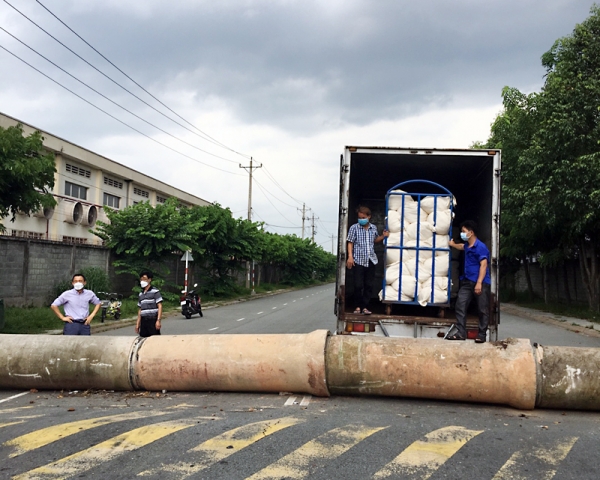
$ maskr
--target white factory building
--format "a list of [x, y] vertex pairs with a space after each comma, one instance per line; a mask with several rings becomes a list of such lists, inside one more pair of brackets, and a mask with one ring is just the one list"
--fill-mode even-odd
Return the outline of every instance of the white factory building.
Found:
[[139, 202], [148, 201], [153, 205], [164, 202], [171, 197], [176, 197], [182, 206], [209, 205], [206, 200], [192, 195], [91, 151], [48, 133], [7, 115], [0, 113], [0, 127], [7, 128], [22, 123], [24, 135], [28, 135], [38, 130], [42, 133], [44, 148], [54, 154], [56, 166], [55, 183], [52, 192], [58, 205], [54, 208], [38, 212], [30, 216], [19, 214], [12, 223], [9, 216], [1, 221], [7, 230], [3, 235], [81, 244], [101, 245], [103, 240], [88, 231], [100, 220], [108, 223], [104, 208], [122, 209]]

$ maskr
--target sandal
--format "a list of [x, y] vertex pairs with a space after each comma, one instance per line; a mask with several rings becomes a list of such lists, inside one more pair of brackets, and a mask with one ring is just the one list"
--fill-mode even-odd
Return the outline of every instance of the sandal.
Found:
[[366, 308], [364, 309], [363, 309], [362, 313], [365, 315], [370, 315], [373, 313]]
[[460, 340], [464, 341], [465, 339], [466, 338], [459, 336], [461, 335], [455, 334], [450, 336], [449, 336], [445, 339], [450, 340]]
[[356, 314], [361, 314], [361, 310], [358, 306], [354, 311], [353, 313]]
[[485, 343], [486, 341], [486, 339], [482, 337], [478, 337], [475, 339], [475, 343]]

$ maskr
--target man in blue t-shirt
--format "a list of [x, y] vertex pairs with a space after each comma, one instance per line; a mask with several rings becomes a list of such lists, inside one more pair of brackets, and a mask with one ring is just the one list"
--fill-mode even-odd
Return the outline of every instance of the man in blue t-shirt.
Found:
[[479, 316], [479, 330], [475, 343], [485, 343], [489, 320], [489, 301], [491, 289], [491, 280], [489, 270], [490, 253], [485, 244], [478, 239], [475, 233], [477, 229], [475, 222], [469, 220], [462, 223], [460, 236], [465, 243], [457, 244], [450, 239], [449, 246], [465, 252], [464, 275], [460, 277], [461, 282], [455, 307], [457, 321], [456, 325], [458, 332], [452, 336], [446, 337], [450, 340], [465, 340], [467, 335], [466, 329], [467, 311], [474, 294], [477, 300]]

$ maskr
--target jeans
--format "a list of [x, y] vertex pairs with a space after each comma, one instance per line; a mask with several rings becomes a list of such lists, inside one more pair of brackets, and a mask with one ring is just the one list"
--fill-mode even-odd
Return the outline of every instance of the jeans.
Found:
[[359, 307], [361, 310], [367, 307], [371, 299], [374, 280], [375, 275], [376, 265], [369, 261], [369, 266], [367, 267], [355, 264], [352, 269], [354, 272], [354, 308]]
[[85, 325], [82, 321], [75, 321], [75, 320], [71, 323], [65, 322], [63, 329], [63, 335], [91, 335], [91, 330], [89, 325]]
[[489, 303], [491, 288], [489, 284], [482, 283], [482, 291], [480, 295], [476, 295], [474, 291], [476, 282], [465, 280], [461, 282], [455, 306], [455, 311], [457, 319], [457, 327], [459, 336], [466, 338], [467, 334], [466, 329], [467, 311], [473, 297], [476, 296], [479, 318], [479, 324], [478, 337], [485, 340], [489, 322]]

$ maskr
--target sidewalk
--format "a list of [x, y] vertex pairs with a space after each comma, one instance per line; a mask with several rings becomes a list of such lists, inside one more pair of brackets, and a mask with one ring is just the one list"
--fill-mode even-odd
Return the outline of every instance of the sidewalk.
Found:
[[507, 303], [501, 303], [500, 308], [500, 312], [506, 312], [506, 313], [536, 321], [557, 326], [573, 332], [589, 336], [600, 338], [600, 324], [577, 318], [563, 316], [528, 308], [523, 307]]

